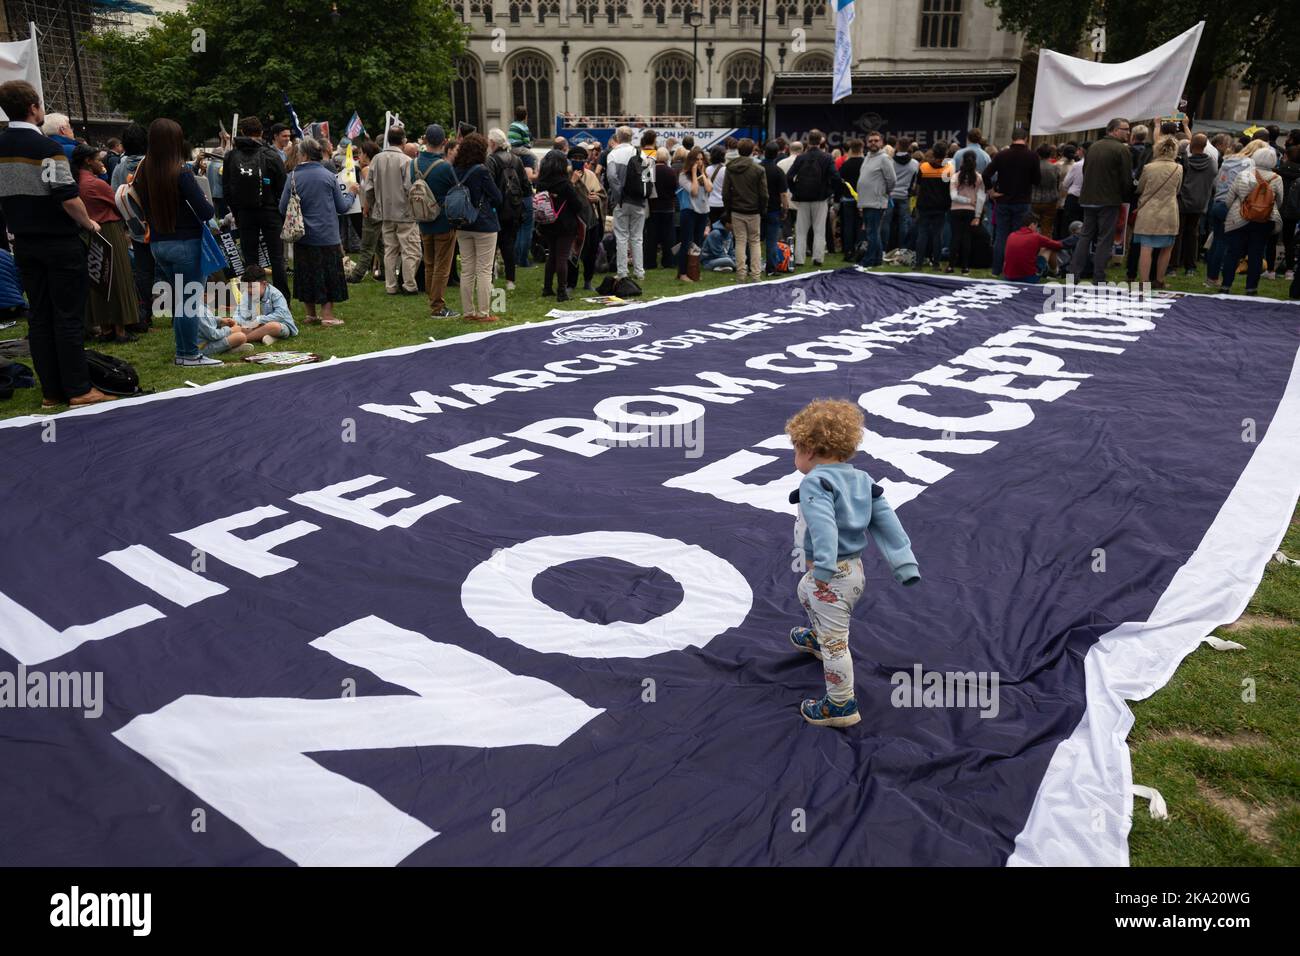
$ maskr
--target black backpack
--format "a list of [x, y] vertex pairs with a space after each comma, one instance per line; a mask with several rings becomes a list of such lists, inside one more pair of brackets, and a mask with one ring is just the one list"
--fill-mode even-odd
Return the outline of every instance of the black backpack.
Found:
[[804, 202], [817, 201], [826, 196], [825, 165], [813, 152], [802, 154], [792, 165], [790, 173], [794, 180], [791, 188], [792, 196], [795, 200]]
[[230, 167], [229, 182], [230, 187], [224, 198], [227, 204], [233, 209], [258, 208], [262, 205], [265, 176], [263, 151], [259, 149], [251, 153], [242, 149], [236, 149], [227, 153], [224, 163]]
[[613, 294], [619, 298], [626, 299], [640, 296], [642, 293], [642, 289], [636, 281], [629, 277], [625, 277], [615, 282]]
[[494, 154], [488, 158], [493, 168], [493, 173], [504, 199], [502, 212], [506, 213], [502, 218], [515, 223], [522, 220], [524, 212], [524, 191], [521, 181], [522, 163], [511, 153], [511, 161], [503, 161], [498, 158], [498, 154]]
[[639, 203], [646, 199], [646, 191], [644, 179], [644, 161], [640, 150], [634, 148], [633, 154], [627, 162], [621, 202], [630, 200]]
[[85, 356], [91, 384], [100, 391], [114, 396], [131, 396], [145, 393], [140, 389], [139, 376], [133, 366], [121, 359], [92, 350], [85, 350]]

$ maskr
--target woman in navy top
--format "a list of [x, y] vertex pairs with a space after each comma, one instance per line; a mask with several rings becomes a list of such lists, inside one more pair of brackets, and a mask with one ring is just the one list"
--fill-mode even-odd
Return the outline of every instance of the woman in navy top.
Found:
[[159, 117], [149, 127], [147, 151], [136, 172], [133, 186], [140, 199], [149, 228], [149, 243], [157, 271], [161, 273], [168, 285], [175, 340], [176, 365], [193, 366], [221, 365], [221, 361], [199, 355], [199, 316], [205, 308], [204, 293], [206, 278], [201, 269], [201, 231], [215, 213], [191, 172], [183, 167], [183, 132], [174, 120]]
[[485, 164], [488, 147], [488, 140], [482, 134], [472, 133], [460, 140], [453, 163], [454, 178], [467, 188], [477, 213], [474, 221], [458, 228], [457, 240], [461, 258], [461, 293], [463, 313], [467, 319], [485, 322], [497, 321], [490, 313], [490, 301], [497, 236], [500, 228], [497, 210], [504, 200]]

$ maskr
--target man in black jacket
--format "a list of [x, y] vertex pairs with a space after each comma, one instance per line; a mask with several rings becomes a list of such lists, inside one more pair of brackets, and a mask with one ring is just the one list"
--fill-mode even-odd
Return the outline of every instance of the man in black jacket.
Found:
[[7, 227], [15, 236], [14, 256], [29, 301], [28, 336], [33, 364], [41, 386], [44, 409], [66, 403], [77, 406], [102, 402], [109, 397], [91, 386], [83, 345], [83, 322], [89, 284], [86, 247], [81, 238], [81, 229], [95, 235], [101, 228], [88, 215], [66, 155], [60, 145], [40, 132], [45, 113], [35, 87], [21, 79], [0, 83], [0, 105], [10, 122], [0, 137], [0, 162], [5, 173], [0, 178], [0, 202]]
[[1041, 171], [1038, 155], [1027, 147], [1028, 131], [1022, 128], [1013, 130], [1011, 146], [999, 151], [985, 168], [984, 179], [989, 198], [994, 202], [996, 219], [991, 271], [996, 278], [1001, 276], [1007, 238], [1022, 226], [1031, 209], [1032, 188], [1041, 183]]
[[289, 289], [285, 272], [282, 242], [280, 237], [283, 221], [278, 208], [286, 177], [283, 163], [277, 150], [263, 142], [261, 122], [255, 115], [241, 120], [234, 145], [223, 159], [222, 186], [225, 200], [234, 216], [244, 261], [249, 266], [259, 264], [258, 246], [264, 241], [269, 256], [274, 286], [287, 294]]
[[814, 267], [821, 267], [826, 249], [826, 223], [829, 199], [837, 192], [842, 181], [831, 158], [823, 148], [824, 137], [820, 130], [812, 129], [806, 137], [807, 148], [790, 167], [788, 182], [796, 207], [795, 265], [800, 266], [804, 264], [807, 252], [807, 235], [810, 228], [813, 233], [812, 259]]

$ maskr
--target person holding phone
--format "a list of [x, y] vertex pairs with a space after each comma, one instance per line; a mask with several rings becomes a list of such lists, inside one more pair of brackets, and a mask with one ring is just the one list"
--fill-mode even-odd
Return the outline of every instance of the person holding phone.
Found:
[[694, 281], [687, 276], [687, 260], [691, 246], [701, 247], [704, 240], [705, 228], [709, 218], [709, 198], [713, 190], [713, 182], [708, 174], [702, 149], [695, 147], [689, 152], [678, 180], [678, 194], [680, 221], [677, 278], [681, 281]]

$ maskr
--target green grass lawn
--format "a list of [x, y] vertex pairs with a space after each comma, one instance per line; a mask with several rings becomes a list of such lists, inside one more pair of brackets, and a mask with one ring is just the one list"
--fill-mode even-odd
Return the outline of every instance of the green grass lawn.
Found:
[[[1144, 800], [1136, 801], [1130, 845], [1134, 865], [1300, 865], [1300, 568], [1271, 563], [1243, 621], [1215, 633], [1246, 645], [1245, 652], [1217, 652], [1203, 646], [1187, 658], [1168, 685], [1148, 700], [1133, 704], [1137, 720], [1130, 737], [1134, 782], [1159, 789], [1169, 803], [1169, 820], [1150, 820]], [[302, 325], [302, 304], [291, 303], [304, 334], [273, 347], [314, 351], [323, 357], [353, 355], [440, 339], [493, 327], [462, 320], [430, 320], [424, 296], [386, 296], [381, 283], [370, 279], [350, 287], [351, 298], [336, 309], [345, 326], [327, 329]], [[221, 368], [176, 368], [171, 333], [165, 319], [151, 333], [128, 345], [94, 345], [135, 365], [145, 388], [163, 390], [258, 373], [264, 368], [230, 357]], [[516, 291], [506, 294], [498, 327], [542, 320], [556, 301], [540, 297], [543, 268], [520, 269]], [[643, 286], [647, 298], [730, 285], [733, 275], [706, 273], [699, 284], [678, 283], [672, 270], [652, 270]], [[39, 412], [39, 390], [27, 388], [0, 405], [0, 418]], [[1207, 292], [1201, 278], [1170, 277], [1170, 291]], [[1260, 295], [1285, 299], [1290, 285], [1279, 279], [1261, 281]], [[1300, 517], [1292, 525], [1282, 549], [1300, 557]], [[1243, 680], [1254, 681], [1255, 700], [1243, 702]], [[23, 323], [0, 334], [0, 338], [26, 335]], [[564, 309], [598, 308], [581, 302], [581, 292]], [[457, 289], [448, 290], [448, 306], [457, 309]], [[826, 267], [840, 267], [840, 256], [828, 255]]]

